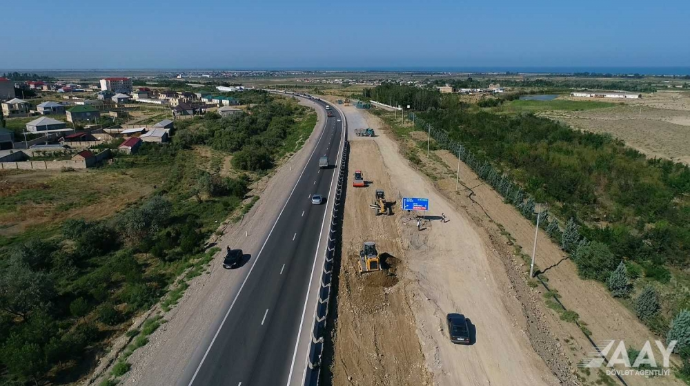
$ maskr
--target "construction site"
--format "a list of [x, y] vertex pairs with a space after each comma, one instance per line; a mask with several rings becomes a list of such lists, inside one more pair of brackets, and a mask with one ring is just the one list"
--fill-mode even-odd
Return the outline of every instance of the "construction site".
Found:
[[[525, 332], [528, 323], [514, 294], [504, 292], [511, 284], [487, 235], [479, 235], [474, 226], [437, 192], [421, 173], [413, 169], [398, 151], [396, 143], [388, 136], [374, 117], [363, 115], [353, 107], [341, 107], [347, 117], [350, 134], [362, 127], [374, 127], [378, 135], [374, 137], [350, 136], [349, 169], [354, 172], [347, 190], [343, 229], [341, 266], [338, 281], [337, 309], [334, 313], [335, 326], [332, 336], [331, 352], [326, 351], [331, 366], [322, 373], [325, 384], [342, 385], [470, 385], [485, 384], [516, 385], [556, 385], [560, 381], [533, 349]], [[452, 345], [445, 324], [446, 313], [463, 313], [469, 320], [474, 344], [464, 347]], [[430, 212], [402, 211], [401, 204], [402, 197], [429, 197]]]

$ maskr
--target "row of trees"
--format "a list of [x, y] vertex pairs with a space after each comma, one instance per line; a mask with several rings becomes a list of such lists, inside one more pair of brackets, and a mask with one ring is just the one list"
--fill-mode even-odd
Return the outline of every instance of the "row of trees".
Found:
[[[630, 275], [626, 263], [611, 252], [608, 245], [599, 241], [590, 241], [579, 233], [581, 228], [572, 217], [562, 227], [557, 219], [546, 210], [538, 214], [540, 225], [554, 241], [560, 243], [561, 249], [568, 253], [577, 266], [579, 275], [583, 278], [604, 282], [614, 297], [623, 298], [629, 297], [633, 291], [633, 281], [640, 274]], [[520, 185], [513, 182], [511, 177], [496, 168], [487, 160], [482, 161], [470, 150], [449, 138], [444, 132], [426, 127], [427, 123], [422, 119], [415, 117], [416, 124], [430, 130], [435, 140], [443, 147], [453, 151], [484, 180], [519, 210], [522, 215], [533, 222], [536, 222], [535, 208], [536, 204], [534, 197], [524, 191]], [[668, 328], [668, 323], [661, 314], [662, 306], [659, 293], [653, 285], [647, 285], [633, 301], [633, 306], [639, 319], [657, 333], [666, 336], [668, 342], [674, 340], [678, 341], [675, 352], [680, 353], [684, 361], [683, 371], [690, 375], [690, 310], [681, 310]]]
[[34, 74], [28, 73], [11, 72], [9, 73], [3, 73], [1, 77], [7, 78], [16, 81], [36, 81], [40, 80], [45, 81], [54, 81], [55, 78], [47, 76], [37, 75], [39, 74], [33, 73]]
[[[548, 234], [557, 241], [577, 265], [580, 276], [604, 282], [615, 297], [629, 297], [633, 293], [634, 281], [642, 276], [663, 283], [667, 283], [671, 276], [665, 264], [686, 267], [689, 230], [684, 197], [690, 189], [690, 172], [686, 166], [663, 160], [647, 160], [637, 152], [624, 147], [623, 143], [606, 136], [577, 132], [557, 123], [529, 115], [510, 117], [456, 108], [431, 109], [415, 122], [425, 130], [429, 129], [427, 121], [432, 122], [431, 133], [439, 145], [455, 153], [528, 218], [535, 222], [533, 211], [536, 202], [548, 202], [554, 214], [546, 213], [540, 222]], [[645, 285], [633, 302], [638, 317], [660, 335], [674, 336], [683, 319], [672, 322], [672, 329], [667, 332], [668, 322], [661, 313], [663, 300], [654, 285]], [[682, 309], [671, 309], [671, 315], [682, 315]], [[603, 216], [608, 226], [597, 225]], [[554, 216], [570, 219], [564, 223]]]

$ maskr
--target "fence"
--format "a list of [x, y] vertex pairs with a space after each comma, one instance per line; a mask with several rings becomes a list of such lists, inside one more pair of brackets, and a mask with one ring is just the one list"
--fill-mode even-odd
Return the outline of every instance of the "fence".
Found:
[[[495, 168], [487, 161], [482, 161], [478, 158], [468, 149], [460, 143], [450, 138], [446, 132], [435, 128], [411, 112], [408, 116], [415, 126], [428, 132], [430, 138], [433, 138], [438, 146], [453, 153], [476, 173], [478, 177], [485, 181], [507, 200], [518, 209], [524, 217], [534, 222], [536, 221], [534, 198], [527, 194], [505, 174]], [[553, 240], [557, 241], [555, 234], [560, 233], [559, 220], [548, 213], [543, 212], [538, 214], [540, 220], [539, 224]], [[589, 334], [585, 333], [580, 322], [575, 322], [595, 349], [601, 356], [607, 365], [608, 361]], [[534, 275], [547, 291], [552, 291], [538, 273]], [[624, 385], [628, 385], [619, 373], [615, 373], [616, 378]], [[554, 298], [557, 303], [563, 310], [568, 311], [558, 298]], [[586, 244], [588, 239], [582, 238], [578, 245]]]
[[319, 285], [318, 296], [310, 340], [309, 354], [307, 360], [307, 370], [304, 382], [305, 386], [317, 385], [319, 377], [322, 358], [327, 330], [327, 323], [329, 308], [329, 301], [332, 294], [332, 278], [336, 255], [337, 241], [342, 223], [347, 175], [347, 167], [349, 151], [349, 143], [347, 139], [347, 124], [344, 114], [341, 114], [343, 118], [344, 141], [342, 154], [339, 166], [335, 200], [330, 221], [326, 252]]

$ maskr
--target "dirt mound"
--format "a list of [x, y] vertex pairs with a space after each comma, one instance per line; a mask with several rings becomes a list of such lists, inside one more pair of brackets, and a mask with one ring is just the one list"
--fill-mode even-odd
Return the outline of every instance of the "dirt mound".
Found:
[[363, 274], [363, 286], [371, 288], [387, 288], [396, 285], [399, 281], [398, 277], [391, 273], [386, 270], [381, 270], [383, 271], [379, 271]]

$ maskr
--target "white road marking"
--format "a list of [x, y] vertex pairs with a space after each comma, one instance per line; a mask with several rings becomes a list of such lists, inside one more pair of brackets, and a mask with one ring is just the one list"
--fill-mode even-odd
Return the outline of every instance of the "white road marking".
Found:
[[239, 381], [238, 386], [241, 386], [242, 384], [242, 382], [240, 382]]
[[[324, 228], [326, 217], [328, 210], [325, 210], [323, 216], [322, 223], [314, 259], [308, 287], [299, 328], [291, 365], [287, 383], [286, 385], [290, 385], [294, 369], [300, 339], [305, 316], [307, 309], [308, 299], [310, 292], [313, 277], [320, 248], [321, 238]], [[337, 172], [333, 172], [332, 178], [327, 197], [330, 197], [331, 191], [332, 193], [335, 179]], [[307, 366], [305, 366], [302, 376], [302, 385], [306, 377]], [[345, 131], [342, 131], [341, 137], [341, 141], [344, 141], [345, 137]], [[341, 152], [340, 146], [336, 158], [340, 160]], [[314, 315], [316, 312], [316, 307], [314, 310]], [[347, 122], [345, 122], [345, 129], [346, 127]], [[307, 349], [307, 355], [309, 354]], [[316, 305], [318, 305], [317, 301]]]
[[311, 196], [311, 194], [309, 194], [308, 197], [309, 199]]
[[302, 218], [304, 215], [305, 211], [302, 212]]
[[314, 186], [316, 183], [316, 181], [314, 181]]
[[293, 236], [293, 239], [292, 240], [294, 241], [296, 237], [296, 232]]
[[264, 324], [268, 311], [268, 309], [266, 309], [265, 313], [262, 320], [261, 325], [265, 325]]
[[285, 264], [283, 264], [280, 272], [280, 274], [281, 276], [285, 267]]
[[[282, 214], [300, 181], [310, 162], [316, 150], [326, 131], [323, 129], [316, 144], [295, 183], [291, 191], [270, 231], [250, 268], [232, 302], [212, 340], [204, 354], [189, 383], [189, 386], [193, 385], [194, 381], [200, 370], [211, 349], [240, 294], [261, 255], [263, 250], [282, 215]], [[291, 377], [295, 359], [297, 346], [293, 355], [293, 361], [291, 365], [290, 377]], [[314, 259], [314, 264], [312, 268], [312, 276], [316, 262], [316, 259]], [[304, 312], [300, 326], [300, 334], [304, 316]], [[323, 222], [322, 224], [322, 232], [323, 230]], [[317, 243], [317, 251], [319, 245]]]

